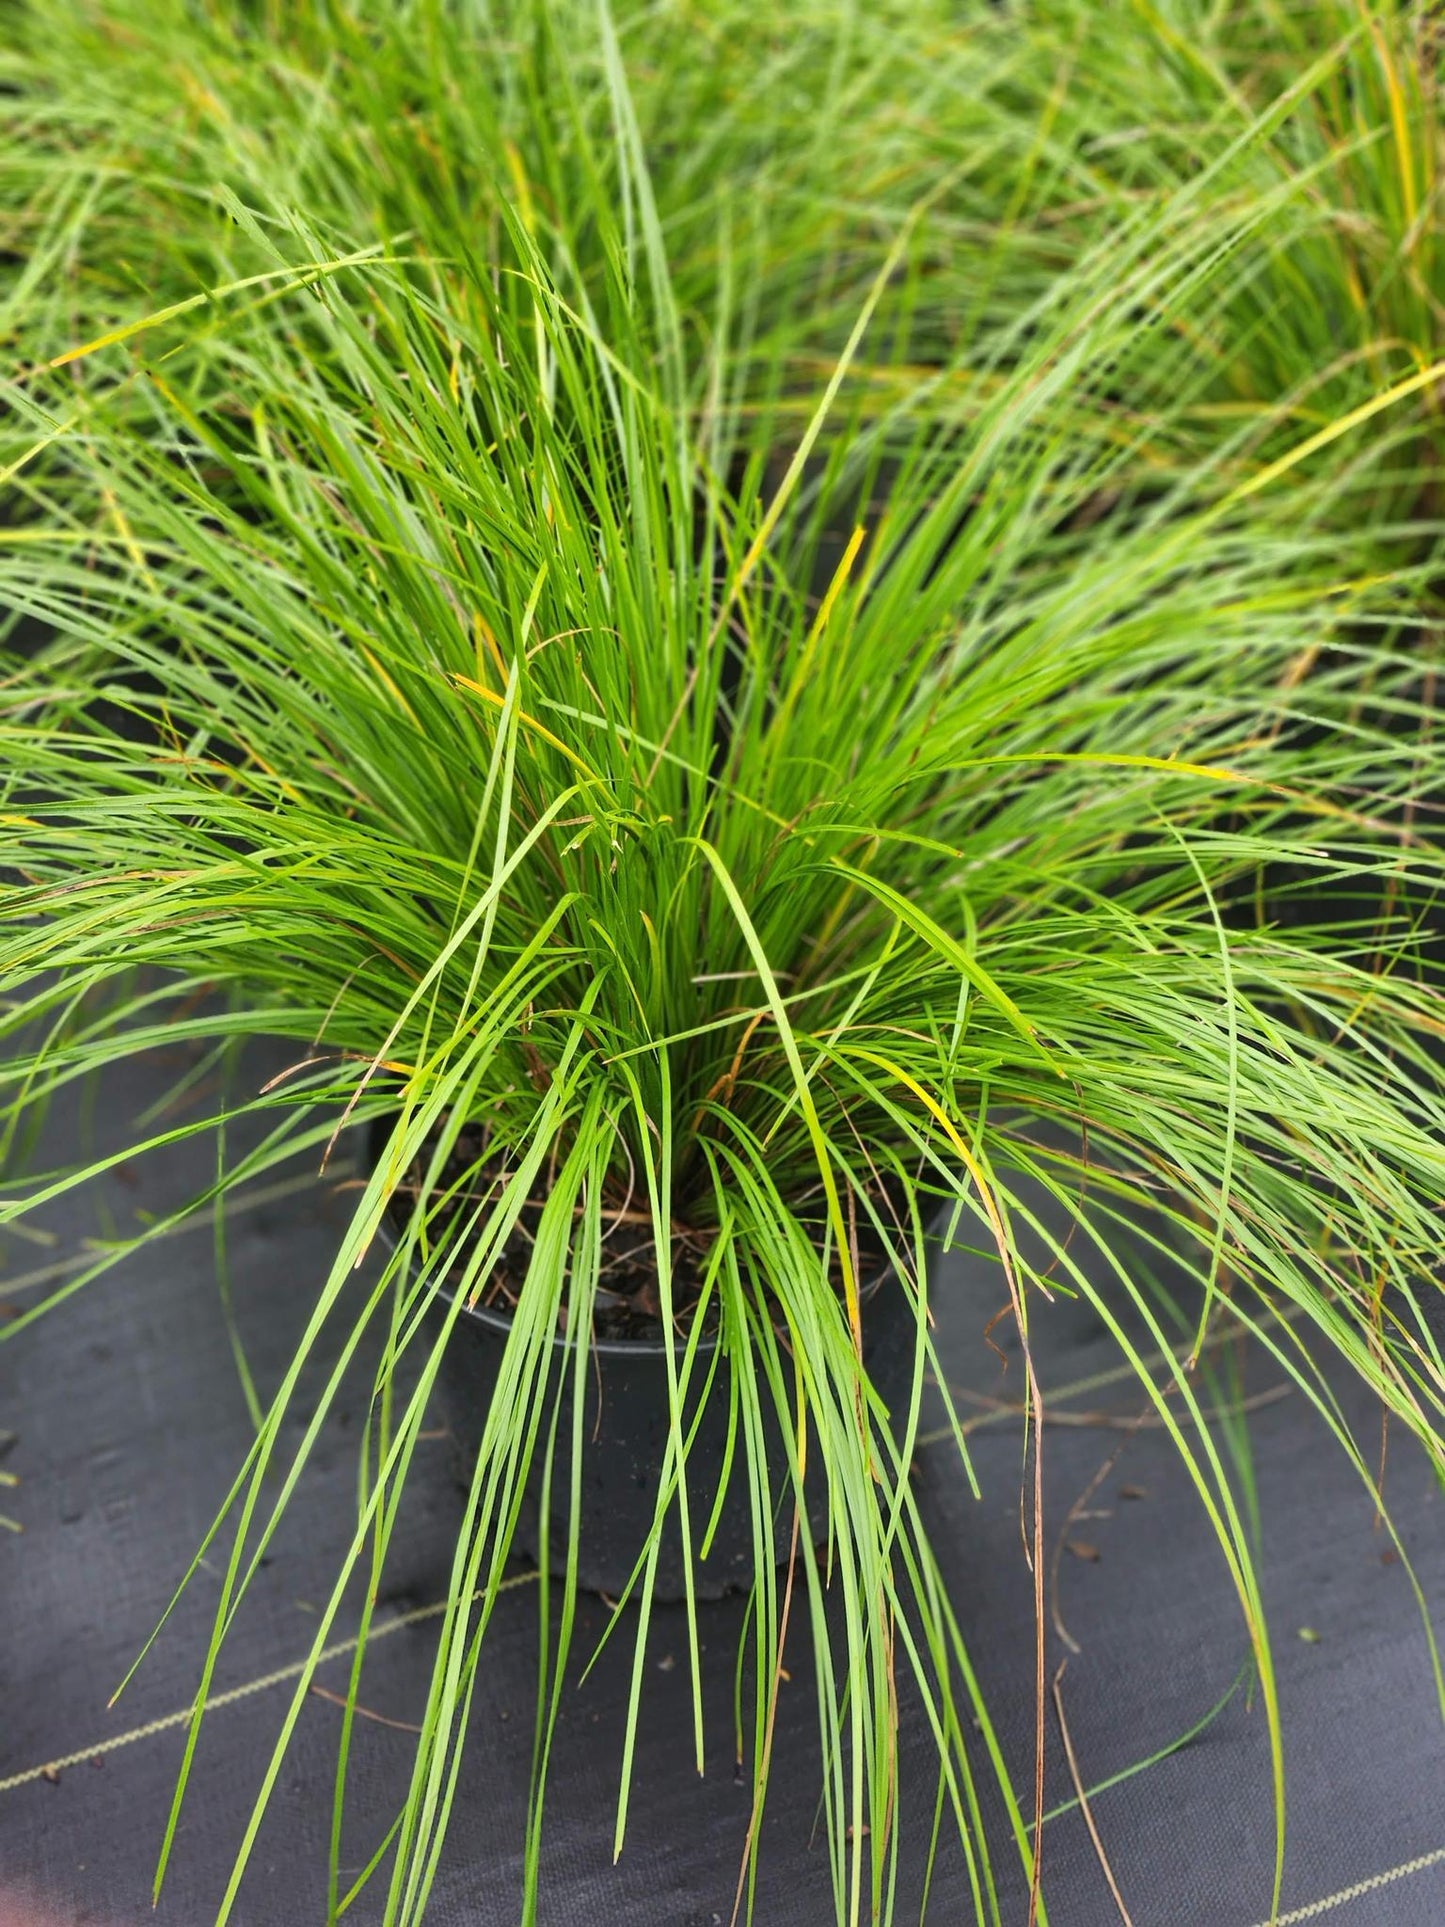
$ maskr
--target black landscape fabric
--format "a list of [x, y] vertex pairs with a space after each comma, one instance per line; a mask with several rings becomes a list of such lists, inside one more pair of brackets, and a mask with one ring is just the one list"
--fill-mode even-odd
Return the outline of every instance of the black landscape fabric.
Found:
[[[209, 1217], [61, 1305], [0, 1352], [4, 1467], [20, 1479], [0, 1500], [24, 1532], [0, 1532], [4, 1622], [0, 1790], [0, 1927], [198, 1927], [212, 1918], [354, 1515], [356, 1433], [367, 1379], [357, 1375], [224, 1652], [198, 1759], [158, 1914], [149, 1895], [217, 1582], [206, 1570], [114, 1710], [106, 1704], [184, 1572], [248, 1446], [248, 1418], [220, 1300]], [[1278, 1659], [1290, 1801], [1282, 1919], [1365, 1927], [1438, 1927], [1445, 1918], [1445, 1733], [1418, 1605], [1359, 1479], [1297, 1392], [1279, 1396], [1266, 1358], [1245, 1360], [1267, 1611]], [[1162, 1431], [1138, 1420], [1141, 1399], [1094, 1315], [1062, 1300], [1038, 1315], [1040, 1372], [1057, 1420], [1045, 1432], [1046, 1533], [1054, 1612], [1048, 1660], [1083, 1783], [1096, 1787], [1175, 1743], [1227, 1696], [1248, 1654], [1242, 1618], [1198, 1500]], [[728, 1599], [701, 1608], [708, 1720], [706, 1776], [694, 1774], [682, 1612], [657, 1612], [626, 1850], [614, 1868], [611, 1846], [631, 1645], [620, 1640], [566, 1700], [548, 1793], [541, 1918], [558, 1926], [716, 1927], [731, 1920], [749, 1797], [734, 1764], [731, 1667], [744, 1609]], [[1241, 1689], [1194, 1739], [1091, 1801], [1102, 1847], [1134, 1927], [1257, 1927], [1269, 1917], [1274, 1833], [1266, 1723]], [[916, 1474], [964, 1630], [1020, 1787], [1031, 1788], [1035, 1697], [1032, 1591], [1021, 1534], [1019, 1424], [1008, 1417], [969, 1437], [983, 1497], [971, 1497], [951, 1446], [925, 1445]], [[536, 1584], [519, 1572], [485, 1645], [467, 1761], [430, 1919], [440, 1927], [499, 1927], [518, 1918], [538, 1639]], [[353, 1878], [395, 1811], [426, 1681], [459, 1504], [440, 1437], [420, 1470], [382, 1599], [353, 1743], [343, 1856]], [[263, 1398], [277, 1384], [349, 1210], [344, 1165], [320, 1181], [307, 1172], [230, 1212], [226, 1245], [236, 1325]], [[334, 1759], [349, 1664], [344, 1653], [320, 1667], [232, 1916], [240, 1927], [323, 1922]], [[825, 1927], [832, 1919], [807, 1654], [799, 1636], [783, 1692], [755, 1915], [763, 1927]], [[51, 1217], [55, 1243], [6, 1242], [0, 1296], [11, 1317], [39, 1288], [24, 1280], [204, 1183], [212, 1146], [200, 1143], [115, 1170]], [[971, 1416], [1019, 1396], [1022, 1373], [1002, 1321], [987, 1344], [997, 1273], [954, 1253], [937, 1263], [933, 1285], [944, 1360]], [[1385, 1489], [1439, 1630], [1445, 1631], [1445, 1506], [1418, 1452], [1393, 1440]], [[1080, 1814], [1072, 1810], [1045, 1826], [1045, 1894], [1056, 1927], [1114, 1927], [1121, 1917]], [[904, 1716], [914, 1798], [901, 1837], [901, 1920], [917, 1919], [933, 1801], [923, 1718]], [[51, 1118], [51, 1152], [85, 1129], [94, 1144], [150, 1094], [131, 1071]], [[926, 1920], [950, 1924], [974, 1919], [967, 1864], [955, 1841], [938, 1855]], [[1023, 1926], [1029, 1901], [996, 1804], [989, 1808], [1001, 1922]], [[1053, 1698], [1048, 1707], [1048, 1805], [1073, 1791]], [[1373, 1453], [1380, 1427], [1358, 1392], [1341, 1382], [1341, 1404]], [[584, 1655], [606, 1614], [589, 1600], [577, 1636]], [[347, 1918], [380, 1920], [379, 1885]]]

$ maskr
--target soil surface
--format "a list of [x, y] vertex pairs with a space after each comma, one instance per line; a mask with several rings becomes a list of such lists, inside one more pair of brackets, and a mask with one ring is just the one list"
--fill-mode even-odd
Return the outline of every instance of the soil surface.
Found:
[[[594, 1337], [603, 1340], [658, 1341], [663, 1330], [651, 1214], [620, 1199], [604, 1218], [601, 1267], [595, 1304]], [[437, 1194], [455, 1193], [434, 1215], [434, 1235], [440, 1236], [474, 1212], [480, 1200], [500, 1187], [507, 1171], [500, 1157], [487, 1155], [486, 1133], [480, 1124], [463, 1127], [438, 1179]], [[543, 1179], [536, 1198], [527, 1202], [477, 1302], [503, 1314], [511, 1311], [526, 1273], [547, 1190]], [[674, 1221], [672, 1289], [675, 1327], [686, 1331], [700, 1295], [711, 1235]], [[428, 1144], [391, 1196], [387, 1211], [393, 1230], [401, 1236], [425, 1165], [433, 1152]], [[886, 1256], [871, 1226], [858, 1226], [858, 1264], [865, 1296], [888, 1268]], [[833, 1266], [835, 1289], [842, 1293], [841, 1267]]]

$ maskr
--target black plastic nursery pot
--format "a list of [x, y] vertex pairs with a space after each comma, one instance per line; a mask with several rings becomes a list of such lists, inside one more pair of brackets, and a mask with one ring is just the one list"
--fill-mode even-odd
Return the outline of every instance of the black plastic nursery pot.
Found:
[[[586, 1362], [576, 1581], [583, 1589], [614, 1598], [628, 1586], [652, 1529], [670, 1431], [666, 1346], [661, 1338], [594, 1338]], [[730, 1363], [707, 1336], [693, 1376], [696, 1386], [712, 1385], [684, 1413], [685, 1430], [697, 1424], [687, 1459], [688, 1506], [693, 1543], [693, 1591], [704, 1599], [751, 1587], [757, 1570], [753, 1522], [740, 1438], [728, 1467]], [[455, 1444], [459, 1475], [469, 1484], [512, 1324], [508, 1312], [478, 1304], [460, 1308], [438, 1375], [444, 1417]], [[916, 1308], [891, 1268], [864, 1280], [861, 1313], [864, 1367], [890, 1412], [906, 1404], [916, 1357]], [[566, 1573], [570, 1519], [570, 1445], [575, 1417], [570, 1343], [560, 1331], [551, 1342], [559, 1349], [549, 1384], [561, 1386], [554, 1471], [547, 1506], [547, 1564], [555, 1576]], [[542, 1563], [545, 1437], [552, 1417], [550, 1391], [513, 1544], [538, 1564]], [[786, 1559], [791, 1542], [791, 1446], [770, 1408], [764, 1425], [769, 1485], [782, 1504], [774, 1535], [780, 1559]], [[684, 1548], [675, 1506], [670, 1509], [658, 1550], [653, 1596], [663, 1602], [686, 1597]], [[809, 1529], [816, 1541], [823, 1532], [827, 1501], [819, 1474], [807, 1481]], [[698, 1544], [712, 1517], [727, 1476], [706, 1559], [697, 1559]], [[388, 1127], [374, 1126], [370, 1149], [375, 1160]]]

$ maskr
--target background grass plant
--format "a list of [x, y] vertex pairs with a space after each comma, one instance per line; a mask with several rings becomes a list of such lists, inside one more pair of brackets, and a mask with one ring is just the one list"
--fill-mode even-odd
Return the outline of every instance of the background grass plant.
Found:
[[[1338, 420], [1392, 384], [1428, 375], [1388, 424], [1377, 424], [1367, 444], [1339, 450], [1362, 485], [1341, 500], [1349, 540], [1371, 527], [1388, 556], [1437, 546], [1441, 331], [1439, 23], [1430, 7], [1390, 0], [1312, 0], [1303, 7], [1187, 0], [1107, 10], [1039, 0], [999, 22], [998, 39], [1008, 55], [996, 107], [1019, 120], [1013, 151], [1024, 154], [1007, 211], [1024, 283], [1067, 268], [1077, 251], [1169, 202], [1196, 203], [1202, 180], [1212, 203], [1271, 211], [1242, 233], [1231, 270], [1170, 318], [1195, 344], [1203, 382], [1190, 407], [1173, 412], [1164, 433], [1179, 437], [1175, 459], [1192, 462], [1200, 448], [1238, 437], [1245, 459], [1266, 462], [1293, 439]], [[1141, 356], [1130, 376], [1149, 390], [1153, 371]]]

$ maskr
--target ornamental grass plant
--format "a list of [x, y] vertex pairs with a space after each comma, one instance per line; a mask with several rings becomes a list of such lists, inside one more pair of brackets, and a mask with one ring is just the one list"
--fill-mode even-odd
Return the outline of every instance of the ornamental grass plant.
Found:
[[[739, 1903], [747, 1911], [790, 1613], [812, 1630], [824, 1827], [837, 1918], [892, 1918], [899, 1879], [898, 1678], [911, 1679], [978, 1921], [998, 1920], [997, 1856], [1020, 1856], [1045, 1921], [1039, 1788], [1014, 1789], [907, 1474], [934, 1352], [928, 1232], [985, 1252], [1022, 1342], [1027, 1390], [1025, 1504], [1042, 1615], [1040, 1397], [1028, 1337], [1062, 1296], [1089, 1301], [1182, 1457], [1237, 1595], [1269, 1728], [1282, 1866], [1285, 1758], [1258, 1563], [1240, 1472], [1209, 1425], [1196, 1360], [1225, 1333], [1262, 1347], [1374, 1489], [1372, 1462], [1330, 1389], [1343, 1366], [1440, 1467], [1445, 1364], [1431, 1331], [1442, 1171], [1441, 996], [1425, 938], [1440, 880], [1427, 528], [1381, 560], [1368, 444], [1411, 408], [1393, 367], [1318, 421], [1276, 391], [1238, 433], [1200, 436], [1196, 405], [1219, 375], [1191, 317], [1252, 299], [1238, 264], [1292, 203], [1184, 185], [1006, 301], [1017, 221], [974, 235], [981, 294], [949, 322], [939, 262], [961, 257], [960, 194], [1017, 146], [964, 87], [976, 40], [934, 74], [975, 154], [942, 172], [899, 97], [908, 35], [817, 9], [851, 66], [751, 65], [722, 31], [718, 63], [668, 38], [667, 18], [532, 3], [474, 91], [429, 53], [470, 9], [199, 11], [184, 26], [225, 85], [170, 120], [122, 84], [171, 15], [117, 4], [88, 17], [121, 50], [83, 125], [70, 45], [32, 16], [5, 187], [33, 269], [12, 281], [1, 604], [45, 639], [3, 664], [0, 1226], [51, 1207], [102, 1169], [23, 1166], [18, 1152], [49, 1098], [106, 1067], [165, 1045], [289, 1039], [289, 1072], [213, 1112], [140, 1127], [127, 1158], [244, 1124], [247, 1146], [179, 1216], [364, 1127], [381, 1143], [285, 1379], [256, 1400], [256, 1439], [199, 1553], [223, 1574], [159, 1880], [170, 1856], [216, 1661], [357, 1353], [378, 1344], [353, 1537], [247, 1819], [218, 1918], [229, 1917], [320, 1653], [361, 1615], [336, 1774], [330, 1918], [365, 1888], [386, 1922], [420, 1921], [438, 1871], [479, 1663], [533, 1465], [572, 1496], [561, 1580], [550, 1583], [521, 1915], [538, 1917], [547, 1769], [575, 1612], [582, 1428], [556, 1418], [582, 1386], [617, 1224], [642, 1223], [671, 1421], [654, 1525], [608, 1636], [635, 1643], [615, 1846], [622, 1848], [662, 1526], [685, 1546], [688, 1695], [700, 1759], [709, 1518], [688, 1413], [725, 1400], [731, 1482], [749, 1496], [755, 1549], [744, 1727], [753, 1795]], [[467, 1305], [504, 1285], [512, 1320], [500, 1382], [473, 1464], [407, 1799], [352, 1890], [342, 1883], [348, 1754], [370, 1620], [443, 1356]], [[884, 1253], [914, 1333], [910, 1389], [887, 1410], [863, 1365], [865, 1252]], [[1136, 1254], [1140, 1225], [1186, 1281], [1183, 1346]], [[54, 1294], [78, 1293], [176, 1220], [119, 1239]], [[283, 42], [314, 117], [271, 107]], [[1212, 180], [1273, 139], [1268, 104]], [[1001, 1795], [1009, 1831], [989, 1839], [982, 1809]]]

